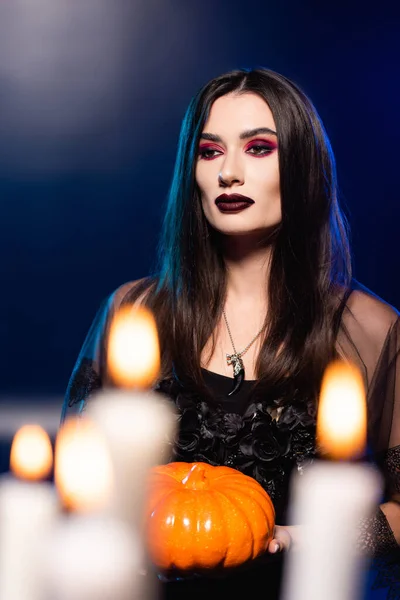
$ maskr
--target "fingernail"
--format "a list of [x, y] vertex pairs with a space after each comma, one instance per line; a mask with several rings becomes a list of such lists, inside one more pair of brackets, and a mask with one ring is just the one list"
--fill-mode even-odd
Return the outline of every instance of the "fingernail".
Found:
[[279, 551], [280, 547], [278, 543], [276, 543], [273, 548], [272, 552], [275, 553]]

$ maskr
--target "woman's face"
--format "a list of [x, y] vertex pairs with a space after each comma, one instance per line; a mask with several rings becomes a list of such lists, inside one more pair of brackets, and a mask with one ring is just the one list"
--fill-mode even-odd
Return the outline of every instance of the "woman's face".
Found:
[[241, 235], [265, 231], [281, 222], [281, 209], [280, 186], [276, 129], [270, 108], [261, 97], [253, 93], [236, 94], [232, 93], [219, 98], [214, 102], [200, 138], [195, 175], [197, 184], [200, 190], [203, 210], [208, 221], [213, 228], [226, 235]]

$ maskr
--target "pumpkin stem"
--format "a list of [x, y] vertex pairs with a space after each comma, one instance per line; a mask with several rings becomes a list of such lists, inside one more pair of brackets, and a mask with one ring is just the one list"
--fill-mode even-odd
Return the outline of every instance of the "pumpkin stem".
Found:
[[198, 464], [194, 464], [189, 471], [187, 475], [183, 478], [182, 483], [186, 488], [193, 489], [204, 489], [208, 487], [208, 481], [206, 475], [204, 466]]

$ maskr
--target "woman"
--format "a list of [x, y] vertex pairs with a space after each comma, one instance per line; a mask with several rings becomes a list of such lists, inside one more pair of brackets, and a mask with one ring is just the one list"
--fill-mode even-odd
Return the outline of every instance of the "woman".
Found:
[[[190, 462], [199, 460], [235, 467], [258, 480], [273, 498], [278, 526], [269, 548], [270, 555], [296, 542], [296, 528], [287, 525], [288, 480], [293, 469], [304, 470], [316, 454], [315, 439], [316, 402], [324, 368], [337, 356], [356, 362], [362, 370], [368, 392], [370, 448], [387, 475], [387, 499], [372, 522], [365, 524], [366, 532], [361, 541], [371, 552], [391, 556], [400, 543], [400, 323], [398, 311], [353, 282], [346, 224], [337, 199], [335, 160], [324, 128], [312, 103], [295, 84], [273, 71], [261, 69], [232, 71], [208, 82], [191, 101], [183, 122], [175, 170], [162, 232], [159, 271], [153, 277], [124, 285], [111, 295], [96, 317], [73, 372], [64, 405], [63, 415], [82, 411], [90, 394], [106, 383], [105, 355], [109, 322], [119, 305], [141, 301], [153, 310], [158, 324], [162, 355], [162, 374], [157, 387], [174, 402], [180, 413], [180, 432], [173, 458]], [[278, 595], [280, 558], [275, 556], [265, 563], [260, 575], [255, 568], [251, 578], [268, 579], [271, 598]], [[171, 584], [168, 593], [189, 593], [182, 583]], [[239, 574], [232, 587], [236, 592], [248, 575]]]

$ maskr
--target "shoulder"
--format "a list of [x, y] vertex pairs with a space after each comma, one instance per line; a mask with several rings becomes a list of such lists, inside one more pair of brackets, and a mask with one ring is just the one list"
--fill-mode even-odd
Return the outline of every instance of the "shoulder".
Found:
[[362, 329], [371, 340], [375, 340], [378, 345], [382, 345], [391, 329], [399, 322], [400, 313], [396, 308], [381, 298], [376, 294], [358, 282], [354, 282], [354, 287], [349, 296], [346, 305], [346, 309], [342, 319], [350, 325], [351, 321], [356, 322], [358, 327]]
[[153, 289], [156, 284], [156, 279], [153, 277], [145, 277], [140, 279], [127, 282], [122, 284], [111, 293], [108, 298], [108, 306], [109, 310], [114, 311], [118, 309], [123, 303], [135, 303], [139, 304], [145, 302], [149, 292]]
[[393, 306], [360, 283], [356, 282], [347, 302], [347, 306], [351, 312], [364, 321], [372, 330], [383, 327], [390, 328], [398, 319], [400, 315], [399, 311]]

